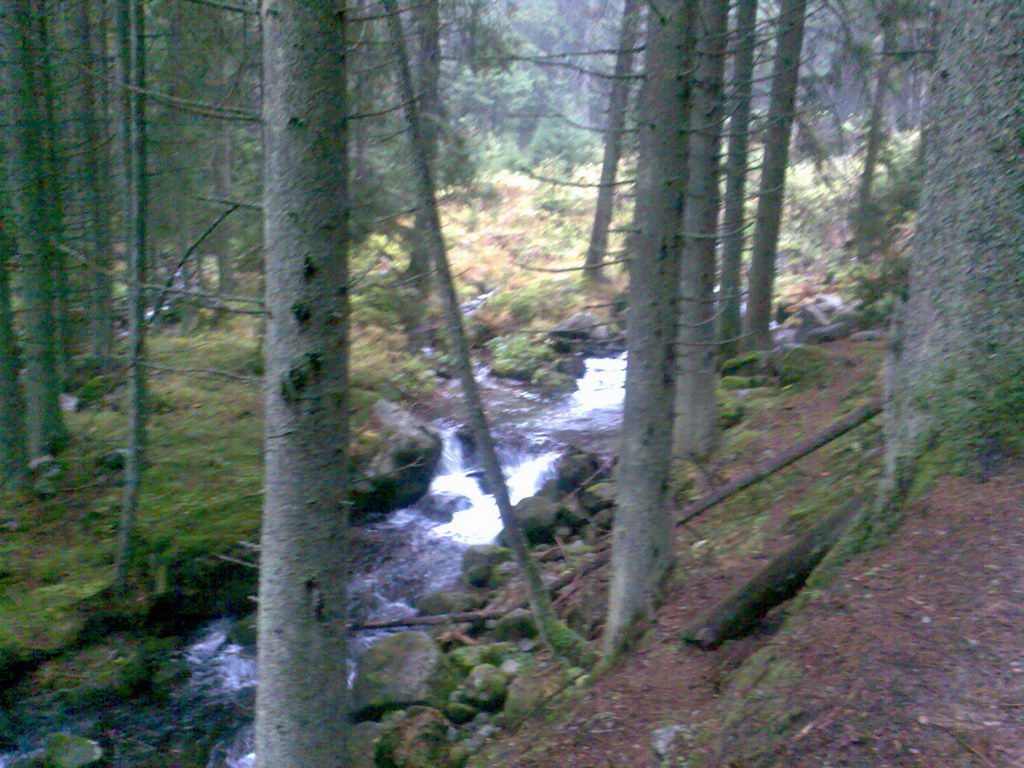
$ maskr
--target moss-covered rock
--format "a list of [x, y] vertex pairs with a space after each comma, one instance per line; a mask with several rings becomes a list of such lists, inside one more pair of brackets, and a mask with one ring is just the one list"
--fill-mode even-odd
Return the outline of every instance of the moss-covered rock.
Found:
[[474, 545], [467, 548], [463, 554], [462, 569], [464, 579], [469, 586], [487, 588], [493, 586], [490, 581], [494, 567], [511, 560], [513, 554], [506, 548], [495, 545]]
[[347, 767], [352, 768], [375, 768], [375, 760], [378, 741], [386, 729], [383, 724], [375, 722], [362, 722], [350, 727], [347, 734], [348, 758]]
[[773, 352], [770, 358], [770, 365], [772, 372], [776, 375], [783, 386], [798, 384], [807, 385], [827, 383], [828, 374], [828, 358], [825, 352], [815, 347], [807, 346], [797, 346]]
[[48, 768], [81, 768], [96, 765], [100, 762], [103, 756], [103, 752], [99, 744], [87, 738], [63, 733], [56, 733], [47, 737], [45, 747], [44, 765]]
[[430, 636], [422, 632], [404, 632], [382, 638], [359, 657], [353, 689], [353, 715], [356, 720], [375, 719], [385, 712], [418, 704], [441, 708], [447, 702], [449, 694], [459, 685], [460, 677], [457, 669]]
[[745, 409], [743, 403], [734, 397], [721, 397], [718, 402], [718, 421], [720, 428], [724, 430], [734, 427], [742, 421], [745, 415]]
[[513, 334], [492, 339], [486, 345], [491, 354], [491, 370], [494, 375], [528, 382], [532, 381], [536, 372], [546, 367], [556, 356], [547, 341], [530, 334]]
[[736, 376], [753, 376], [764, 373], [766, 367], [764, 353], [760, 351], [754, 351], [730, 359], [723, 362], [720, 367], [720, 372], [723, 377]]
[[557, 522], [558, 505], [550, 499], [539, 495], [524, 498], [514, 506], [513, 513], [517, 518], [528, 541], [533, 544], [552, 542]]
[[485, 601], [481, 595], [465, 591], [442, 591], [428, 594], [417, 601], [416, 608], [422, 613], [428, 615], [439, 615], [474, 611], [482, 607]]
[[465, 697], [468, 702], [486, 711], [495, 711], [501, 708], [507, 694], [509, 685], [508, 677], [497, 667], [491, 664], [483, 663], [473, 668], [463, 687]]
[[375, 764], [380, 768], [453, 768], [447, 737], [448, 721], [438, 709], [415, 705], [386, 726], [377, 743]]
[[513, 610], [496, 620], [492, 635], [498, 640], [518, 640], [536, 637], [538, 633], [531, 612], [524, 608]]
[[508, 725], [515, 725], [533, 714], [546, 702], [565, 688], [569, 683], [569, 677], [560, 667], [552, 666], [548, 667], [533, 663], [521, 672], [510, 685], [501, 717], [501, 721]]

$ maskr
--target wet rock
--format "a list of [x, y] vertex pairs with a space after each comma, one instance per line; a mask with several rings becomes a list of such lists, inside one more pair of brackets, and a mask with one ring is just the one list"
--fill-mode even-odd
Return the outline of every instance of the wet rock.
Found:
[[562, 353], [577, 351], [595, 351], [608, 341], [610, 334], [608, 326], [596, 314], [586, 311], [582, 311], [574, 314], [560, 324], [549, 333], [555, 351]]
[[464, 591], [442, 591], [429, 594], [417, 601], [416, 608], [422, 613], [428, 615], [439, 615], [475, 611], [482, 607], [485, 601], [480, 595]]
[[437, 431], [396, 404], [381, 400], [373, 406], [372, 426], [383, 438], [383, 444], [366, 466], [359, 469], [352, 490], [352, 517], [354, 522], [362, 522], [381, 517], [391, 511], [412, 505], [427, 492], [441, 455], [442, 440]]
[[375, 768], [375, 758], [378, 741], [386, 729], [384, 725], [376, 722], [362, 722], [350, 727], [347, 736], [349, 759], [347, 765], [351, 768]]
[[552, 368], [543, 368], [535, 371], [530, 380], [533, 385], [543, 392], [551, 394], [564, 393], [572, 392], [576, 387], [576, 377], [559, 371]]
[[524, 608], [513, 610], [496, 620], [492, 633], [496, 639], [514, 641], [536, 637], [538, 633], [531, 612]]
[[574, 491], [586, 483], [594, 482], [602, 476], [602, 469], [598, 456], [571, 446], [568, 451], [556, 462], [554, 475], [555, 487], [562, 495]]
[[514, 506], [513, 512], [520, 524], [526, 538], [532, 544], [546, 543], [552, 541], [556, 525], [556, 517], [559, 507], [550, 499], [540, 495], [524, 498]]
[[414, 706], [386, 726], [377, 743], [375, 764], [380, 768], [453, 768], [447, 737], [448, 721], [438, 709], [424, 706]]
[[584, 511], [580, 501], [574, 496], [567, 496], [555, 515], [558, 528], [556, 532], [563, 540], [578, 531], [589, 522], [590, 515]]
[[403, 632], [381, 639], [359, 657], [353, 689], [353, 715], [356, 720], [374, 719], [384, 712], [419, 704], [442, 708], [459, 682], [458, 671], [432, 638], [424, 632]]
[[508, 549], [495, 545], [475, 545], [467, 548], [463, 554], [462, 569], [465, 582], [473, 587], [492, 588], [492, 574], [494, 567], [511, 560], [512, 555]]
[[257, 645], [257, 614], [254, 612], [232, 624], [227, 635], [228, 642], [249, 649], [255, 649]]
[[555, 365], [555, 370], [559, 373], [569, 376], [575, 379], [582, 377], [586, 371], [586, 364], [582, 355], [570, 355], [559, 358]]
[[78, 736], [61, 733], [55, 733], [46, 738], [44, 763], [51, 768], [81, 768], [98, 764], [104, 755], [100, 746], [94, 741]]
[[468, 498], [454, 493], [436, 492], [424, 496], [415, 506], [416, 511], [428, 520], [441, 523], [450, 523], [456, 513], [470, 508], [473, 504]]
[[507, 694], [509, 683], [508, 677], [497, 667], [491, 664], [484, 663], [473, 668], [464, 686], [464, 694], [467, 701], [481, 709], [492, 712], [501, 708]]

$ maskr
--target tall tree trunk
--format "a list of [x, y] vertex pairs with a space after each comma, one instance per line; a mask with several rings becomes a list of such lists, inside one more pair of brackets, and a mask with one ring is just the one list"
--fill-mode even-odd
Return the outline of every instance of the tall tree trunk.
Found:
[[[210, 245], [215, 254], [217, 270], [217, 296], [220, 301], [233, 294], [235, 289], [230, 250], [232, 229], [229, 223], [225, 219], [211, 236], [212, 241]], [[215, 195], [219, 200], [227, 200], [231, 198], [233, 149], [232, 143], [233, 133], [231, 129], [225, 126], [221, 131], [214, 149], [213, 164], [213, 183]], [[231, 104], [230, 96], [233, 90], [233, 82], [236, 72], [231, 58], [225, 54], [221, 62], [221, 88], [224, 95], [225, 103]], [[223, 319], [223, 313], [218, 313], [215, 320], [219, 321]]]
[[126, 397], [127, 426], [126, 457], [121, 516], [116, 554], [116, 585], [122, 589], [126, 586], [132, 560], [135, 520], [137, 515], [144, 453], [146, 420], [145, 331], [145, 296], [144, 289], [146, 270], [148, 185], [147, 176], [147, 130], [145, 109], [146, 65], [144, 10], [143, 0], [123, 0], [120, 10], [121, 51], [126, 74], [125, 125], [126, 190], [124, 216], [128, 261], [128, 379]]
[[343, 2], [310, 3], [305, 0], [267, 0], [261, 9], [264, 28], [264, 87], [266, 304], [269, 315], [266, 360], [265, 481], [258, 616], [260, 681], [256, 706], [256, 760], [260, 768], [339, 768], [349, 765], [345, 737], [348, 705], [346, 628], [348, 440], [349, 193], [346, 12]]
[[59, 383], [57, 373], [56, 326], [53, 309], [53, 220], [47, 207], [46, 153], [47, 133], [40, 71], [45, 58], [36, 18], [38, 5], [20, 0], [7, 0], [3, 5], [3, 24], [9, 37], [10, 71], [14, 125], [10, 164], [13, 178], [13, 200], [19, 224], [18, 240], [23, 262], [21, 292], [26, 319], [24, 340], [26, 417], [30, 457], [36, 457], [59, 449], [67, 435], [58, 405]]
[[806, 15], [806, 0], [782, 0], [779, 13], [779, 30], [773, 68], [767, 127], [749, 275], [749, 291], [745, 327], [744, 346], [751, 349], [768, 349], [771, 345], [770, 324], [776, 253], [781, 222], [792, 125], [794, 120], [800, 61]]
[[526, 583], [532, 610], [542, 638], [552, 650], [576, 663], [588, 663], [592, 656], [584, 641], [557, 619], [546, 587], [542, 581], [538, 567], [530, 555], [525, 536], [513, 510], [507, 487], [472, 367], [472, 362], [448, 261], [437, 205], [433, 177], [412, 81], [396, 0], [382, 0], [399, 66], [399, 85], [412, 145], [416, 186], [420, 207], [428, 213], [428, 236], [449, 338], [477, 448], [489, 486], [495, 497], [507, 540]]
[[15, 252], [15, 243], [6, 230], [6, 204], [0, 210], [0, 490], [19, 490], [25, 485], [28, 450], [25, 431], [25, 408], [19, 381], [20, 359], [15, 335], [9, 288], [8, 271]]
[[635, 625], [653, 613], [658, 590], [672, 563], [673, 526], [666, 498], [671, 454], [672, 409], [681, 233], [688, 169], [686, 122], [691, 89], [692, 43], [691, 20], [697, 15], [697, 0], [672, 0], [651, 7], [648, 24], [645, 82], [640, 97], [639, 136], [640, 146], [635, 215], [636, 240], [630, 263], [629, 309], [627, 331], [628, 358], [617, 486], [617, 509], [613, 533], [613, 568], [604, 641], [606, 657], [613, 658], [630, 642]]
[[[439, 87], [441, 54], [440, 47], [440, 31], [439, 0], [414, 0], [412, 7], [419, 44], [417, 59], [417, 86], [416, 93], [423, 137], [424, 148], [430, 168], [436, 180], [438, 154], [443, 116]], [[410, 254], [407, 277], [422, 303], [419, 315], [425, 310], [430, 291], [430, 266], [431, 260], [430, 215], [422, 206], [417, 209], [414, 219], [415, 235]]]
[[880, 213], [872, 198], [874, 178], [878, 162], [885, 143], [884, 116], [890, 76], [895, 61], [894, 54], [897, 42], [898, 23], [890, 11], [880, 17], [883, 39], [881, 57], [872, 102], [866, 143], [864, 164], [858, 185], [852, 219], [855, 252], [858, 260], [864, 262], [870, 257], [872, 249], [883, 233]]
[[594, 218], [585, 262], [586, 276], [593, 281], [602, 279], [602, 268], [607, 256], [609, 231], [613, 215], [617, 174], [622, 151], [633, 71], [634, 52], [639, 36], [641, 9], [641, 0], [625, 0], [607, 114], [603, 160]]
[[113, 340], [113, 323], [111, 303], [111, 282], [109, 277], [111, 244], [108, 203], [110, 199], [110, 161], [105, 143], [106, 109], [97, 95], [97, 82], [104, 82], [102, 61], [105, 53], [105, 30], [94, 35], [90, 9], [92, 2], [80, 2], [76, 17], [78, 42], [82, 73], [78, 94], [83, 152], [83, 185], [87, 199], [88, 213], [88, 229], [91, 246], [89, 272], [90, 278], [89, 333], [91, 353], [98, 359], [108, 360], [112, 352]]
[[947, 466], [985, 474], [997, 465], [1003, 453], [1024, 452], [1024, 185], [1024, 6], [1016, 0], [972, 0], [951, 6], [944, 12], [938, 62], [928, 123], [929, 153], [913, 247], [908, 300], [897, 311], [894, 340], [890, 349], [887, 415], [888, 490], [900, 490], [913, 479], [917, 460], [926, 449], [951, 462]]
[[684, 242], [681, 262], [679, 320], [677, 335], [677, 362], [673, 440], [673, 452], [676, 457], [703, 460], [713, 451], [717, 438], [715, 312], [714, 289], [720, 201], [719, 182], [719, 158], [724, 108], [722, 89], [727, 32], [728, 0], [701, 0], [696, 25], [695, 83], [691, 97], [689, 125], [689, 170], [684, 222]]
[[723, 243], [720, 282], [720, 313], [719, 334], [721, 354], [724, 360], [734, 356], [738, 348], [741, 331], [741, 301], [742, 289], [741, 272], [742, 256], [746, 239], [746, 187], [752, 90], [755, 52], [757, 42], [756, 23], [758, 0], [737, 0], [735, 31], [733, 37], [735, 49], [730, 100], [729, 136], [725, 171], [726, 183], [722, 232]]

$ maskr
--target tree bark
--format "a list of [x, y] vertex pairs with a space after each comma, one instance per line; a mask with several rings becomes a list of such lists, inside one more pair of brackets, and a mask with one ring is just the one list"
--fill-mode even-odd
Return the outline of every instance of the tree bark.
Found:
[[7, 0], [2, 7], [2, 24], [10, 57], [10, 89], [12, 93], [13, 136], [10, 145], [10, 163], [13, 186], [13, 202], [19, 224], [18, 240], [23, 266], [21, 292], [26, 320], [24, 332], [26, 420], [30, 457], [37, 457], [59, 449], [67, 436], [58, 404], [59, 384], [57, 372], [56, 327], [53, 303], [53, 220], [47, 207], [46, 153], [47, 139], [40, 67], [45, 58], [35, 14], [39, 11], [35, 3]]
[[719, 178], [719, 158], [724, 107], [722, 89], [727, 31], [728, 0], [701, 0], [696, 25], [695, 81], [690, 105], [688, 186], [683, 227], [684, 239], [679, 290], [680, 296], [676, 354], [677, 362], [672, 453], [678, 458], [702, 461], [712, 453], [717, 442], [715, 311], [714, 297], [718, 219], [720, 205]]
[[[92, 2], [81, 2], [78, 8], [76, 19], [82, 76], [78, 92], [81, 130], [80, 134], [84, 152], [82, 184], [87, 197], [88, 223], [91, 245], [89, 272], [89, 347], [95, 358], [109, 361], [113, 345], [113, 323], [111, 301], [111, 282], [108, 275], [110, 267], [111, 241], [108, 206], [110, 198], [110, 159], [105, 147], [106, 110], [102, 105], [97, 93], [97, 81], [104, 82], [101, 71], [105, 42], [102, 32], [94, 36], [90, 10]], [[100, 46], [95, 43], [96, 36], [101, 42]]]
[[261, 9], [264, 28], [264, 78], [266, 306], [269, 316], [266, 349], [265, 476], [258, 619], [260, 683], [256, 703], [256, 760], [260, 768], [346, 767], [347, 675], [347, 465], [349, 430], [348, 383], [348, 324], [349, 173], [347, 151], [347, 44], [344, 2], [309, 3], [304, 0], [267, 0]]
[[806, 13], [806, 0], [782, 0], [779, 13], [779, 34], [773, 66], [771, 91], [755, 228], [752, 246], [748, 302], [744, 328], [744, 348], [767, 349], [771, 346], [770, 324], [775, 272], [775, 259], [782, 216], [791, 131], [795, 113], [795, 106]]
[[951, 469], [972, 470], [984, 477], [1005, 453], [1024, 451], [1024, 352], [1024, 136], [1024, 6], [1015, 0], [972, 0], [950, 6], [943, 15], [939, 57], [926, 130], [929, 143], [927, 169], [919, 208], [907, 300], [897, 309], [894, 338], [890, 350], [886, 412], [887, 460], [885, 494], [901, 492], [913, 480], [920, 455], [928, 450]]
[[722, 232], [723, 245], [720, 279], [720, 311], [719, 334], [721, 357], [727, 359], [733, 357], [739, 348], [742, 320], [741, 316], [742, 294], [741, 268], [743, 251], [746, 240], [746, 185], [755, 48], [757, 43], [756, 22], [758, 0], [738, 0], [733, 44], [735, 48], [730, 99], [729, 136], [725, 171], [726, 183]]
[[585, 263], [586, 276], [592, 281], [602, 280], [602, 269], [607, 257], [609, 232], [614, 210], [616, 178], [624, 141], [624, 132], [628, 110], [635, 49], [639, 36], [641, 9], [641, 0], [625, 0], [607, 114], [603, 159], [594, 217]]
[[589, 664], [592, 654], [584, 641], [557, 619], [537, 565], [530, 555], [525, 536], [514, 512], [479, 390], [474, 376], [468, 342], [462, 325], [461, 314], [450, 270], [437, 206], [433, 175], [414, 91], [396, 0], [382, 0], [398, 65], [400, 91], [413, 150], [414, 170], [420, 207], [427, 213], [429, 241], [450, 343], [477, 449], [489, 487], [495, 497], [507, 541], [526, 584], [531, 606], [541, 637], [553, 651], [577, 664]]
[[20, 367], [20, 358], [15, 335], [8, 276], [9, 266], [12, 262], [15, 250], [15, 243], [6, 230], [5, 221], [7, 210], [5, 205], [0, 208], [0, 490], [16, 491], [24, 488], [27, 473], [28, 451], [25, 430], [25, 417], [24, 402], [18, 378]]
[[890, 10], [879, 17], [883, 38], [881, 55], [869, 119], [864, 165], [858, 184], [852, 219], [854, 249], [858, 260], [864, 262], [870, 257], [873, 246], [878, 242], [883, 224], [880, 214], [872, 198], [874, 179], [880, 155], [885, 143], [885, 134], [883, 121], [890, 76], [895, 61], [894, 54], [897, 42], [898, 23]]
[[126, 399], [127, 423], [126, 458], [121, 515], [115, 559], [115, 584], [121, 588], [126, 587], [132, 559], [135, 522], [138, 510], [144, 452], [146, 420], [145, 333], [146, 326], [144, 289], [146, 270], [148, 182], [147, 175], [147, 132], [145, 108], [146, 69], [145, 32], [143, 0], [123, 0], [121, 7], [121, 49], [127, 77], [124, 105], [127, 111], [124, 137], [126, 165], [124, 222], [126, 227], [125, 238], [128, 250], [128, 377]]
[[691, 85], [692, 47], [690, 20], [697, 14], [696, 0], [674, 0], [650, 8], [645, 80], [640, 99], [639, 130], [640, 149], [635, 212], [636, 246], [631, 256], [627, 337], [628, 359], [617, 484], [617, 512], [613, 532], [613, 566], [607, 622], [603, 641], [606, 658], [613, 658], [628, 644], [638, 623], [652, 614], [660, 585], [672, 564], [672, 524], [666, 496], [671, 452], [672, 406], [681, 228], [687, 182], [688, 149], [685, 125]]
[[713, 649], [728, 639], [743, 635], [758, 624], [771, 609], [796, 595], [820, 562], [827, 555], [863, 508], [863, 503], [858, 501], [830, 516], [813, 531], [773, 560], [754, 577], [731, 593], [728, 597], [702, 614], [682, 631], [682, 640], [705, 649]]

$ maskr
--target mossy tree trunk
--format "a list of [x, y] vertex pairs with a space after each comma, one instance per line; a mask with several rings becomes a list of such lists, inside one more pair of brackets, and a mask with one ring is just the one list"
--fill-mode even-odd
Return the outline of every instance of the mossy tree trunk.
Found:
[[462, 323], [460, 310], [448, 261], [437, 205], [433, 174], [417, 101], [414, 97], [413, 81], [396, 0], [383, 0], [390, 35], [398, 66], [399, 86], [411, 142], [416, 189], [420, 207], [426, 214], [428, 240], [444, 314], [449, 343], [453, 355], [477, 449], [489, 487], [494, 494], [507, 540], [526, 583], [532, 611], [541, 637], [554, 652], [576, 664], [589, 664], [592, 660], [592, 653], [584, 640], [558, 620], [536, 563], [530, 555], [524, 533], [513, 511], [509, 494], [472, 366], [469, 346]]
[[898, 310], [890, 357], [887, 405], [887, 491], [898, 491], [913, 478], [916, 459], [929, 447], [961, 469], [987, 472], [1003, 453], [1024, 451], [1024, 197], [1024, 6], [1018, 0], [972, 0], [950, 6], [943, 17], [939, 57], [928, 122], [929, 154], [913, 248], [908, 298]]
[[693, 50], [691, 21], [698, 12], [697, 0], [675, 0], [650, 6], [645, 81], [641, 92], [638, 122], [640, 147], [635, 212], [636, 244], [630, 260], [629, 312], [627, 330], [628, 359], [617, 484], [617, 510], [613, 533], [613, 564], [607, 621], [603, 641], [606, 658], [612, 659], [631, 641], [635, 627], [653, 613], [659, 588], [673, 561], [673, 527], [667, 497], [671, 451], [673, 395], [682, 220], [687, 186], [688, 156], [686, 125], [690, 97]]
[[9, 266], [12, 262], [15, 249], [13, 240], [6, 231], [7, 206], [0, 207], [0, 490], [19, 490], [24, 486], [27, 472], [27, 446], [24, 419], [24, 403], [18, 379], [20, 360], [15, 337], [8, 276]]
[[752, 245], [747, 310], [744, 323], [744, 348], [767, 349], [771, 346], [770, 324], [775, 272], [775, 262], [782, 217], [791, 132], [794, 119], [800, 62], [804, 33], [807, 0], [781, 0], [778, 19], [779, 29], [772, 73], [772, 81], [758, 201]]
[[673, 452], [675, 457], [703, 461], [713, 452], [718, 436], [718, 418], [715, 389], [716, 380], [715, 305], [714, 295], [720, 202], [719, 181], [719, 160], [724, 104], [722, 91], [729, 5], [727, 0], [701, 0], [696, 25], [695, 81], [691, 99], [689, 123], [689, 176], [684, 221], [684, 242], [680, 273], [679, 320], [677, 335], [677, 362], [673, 435]]
[[756, 21], [758, 0], [737, 0], [735, 30], [732, 36], [734, 53], [731, 87], [729, 99], [728, 145], [725, 164], [726, 185], [723, 216], [722, 235], [723, 244], [720, 277], [720, 308], [719, 335], [722, 359], [734, 357], [738, 349], [741, 330], [741, 296], [742, 290], [741, 271], [742, 255], [746, 241], [746, 186], [751, 108], [755, 52], [757, 42]]
[[344, 2], [308, 2], [304, 0], [268, 0], [262, 5], [264, 85], [263, 121], [265, 134], [264, 203], [266, 306], [269, 315], [265, 355], [265, 469], [258, 618], [260, 679], [256, 705], [256, 760], [261, 768], [339, 768], [348, 765], [346, 745], [347, 695], [346, 622], [348, 442], [349, 191], [346, 12]]

